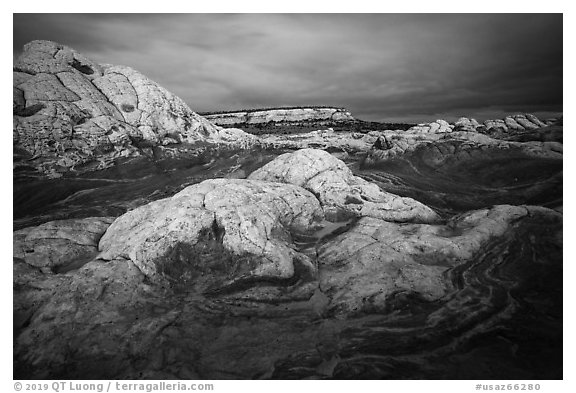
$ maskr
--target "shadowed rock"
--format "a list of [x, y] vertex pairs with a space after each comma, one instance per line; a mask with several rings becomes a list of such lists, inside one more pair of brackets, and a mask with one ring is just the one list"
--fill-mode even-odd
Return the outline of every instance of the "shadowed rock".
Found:
[[98, 252], [97, 248], [100, 238], [114, 219], [109, 217], [96, 217], [98, 218], [75, 219], [49, 222], [36, 227], [31, 227], [13, 232], [14, 257], [22, 259], [28, 264], [36, 267], [45, 268], [57, 272], [78, 267], [92, 259]]

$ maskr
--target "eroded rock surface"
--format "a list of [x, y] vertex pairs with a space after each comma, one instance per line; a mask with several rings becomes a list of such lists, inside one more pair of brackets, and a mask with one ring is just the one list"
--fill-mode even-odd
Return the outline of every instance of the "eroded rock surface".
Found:
[[444, 133], [451, 132], [453, 127], [447, 121], [440, 119], [433, 122], [427, 124], [423, 123], [413, 127], [406, 131], [408, 133]]
[[342, 108], [316, 107], [310, 108], [278, 108], [244, 111], [217, 113], [207, 114], [203, 116], [215, 124], [223, 126], [236, 125], [250, 125], [268, 123], [318, 122], [329, 121], [353, 121], [354, 119], [348, 110]]
[[562, 215], [546, 208], [500, 205], [492, 208], [469, 212], [453, 218], [445, 225], [411, 224], [396, 224], [368, 217], [360, 219], [352, 229], [323, 245], [318, 254], [320, 265], [320, 287], [331, 299], [330, 308], [344, 313], [372, 310], [385, 310], [391, 299], [396, 296], [415, 295], [427, 301], [435, 301], [456, 290], [455, 284], [448, 273], [453, 268], [464, 264], [475, 257], [493, 240], [503, 236], [525, 217], [538, 216], [543, 222], [562, 223]]
[[[79, 172], [105, 168], [120, 158], [142, 156], [172, 160], [199, 149], [198, 142], [267, 147], [267, 154], [244, 161], [233, 151], [222, 157], [213, 154], [165, 167], [152, 160], [113, 168], [121, 174], [69, 183], [40, 183], [23, 188], [17, 198], [23, 207], [56, 204], [52, 213], [39, 208], [19, 222], [13, 238], [14, 377], [18, 379], [128, 379], [361, 378], [530, 379], [562, 377], [562, 122], [542, 121], [529, 113], [483, 123], [464, 117], [452, 125], [440, 120], [404, 131], [317, 131], [296, 135], [268, 135], [264, 141], [237, 129], [220, 129], [194, 113], [178, 98], [129, 67], [100, 65], [67, 47], [45, 41], [30, 42], [13, 71], [14, 153], [18, 170], [29, 167], [54, 178], [73, 169]], [[225, 121], [305, 121], [309, 118], [349, 121], [347, 111], [302, 112], [229, 115]], [[328, 150], [343, 158], [368, 153], [361, 168], [356, 162], [345, 163], [327, 152], [309, 147]], [[299, 150], [272, 159], [278, 148]], [[108, 216], [45, 222], [52, 217], [85, 217]], [[50, 197], [33, 193], [41, 187], [50, 188]], [[123, 170], [139, 179], [125, 180]], [[525, 204], [552, 206], [555, 210]]]
[[187, 188], [170, 198], [156, 201], [127, 213], [116, 220], [101, 239], [99, 245], [101, 259], [125, 258], [132, 260], [148, 277], [164, 276], [181, 283], [193, 285], [200, 291], [225, 291], [239, 286], [268, 281], [297, 280], [315, 276], [316, 267], [308, 256], [296, 252], [292, 247], [291, 232], [306, 234], [314, 231], [324, 216], [319, 204], [313, 195], [302, 188], [287, 184], [278, 184], [252, 180], [214, 179]]
[[33, 41], [25, 45], [23, 53], [14, 65], [13, 101], [14, 117], [14, 138], [15, 148], [24, 160], [17, 162], [17, 167], [31, 167], [48, 177], [58, 177], [71, 170], [81, 171], [107, 168], [118, 159], [139, 156], [142, 148], [177, 143], [194, 143], [200, 141], [247, 144], [253, 143], [255, 138], [238, 130], [226, 131], [221, 135], [222, 129], [193, 112], [181, 99], [133, 69], [122, 66], [99, 65], [69, 47], [49, 41]]
[[304, 188], [315, 194], [321, 202], [327, 218], [335, 221], [352, 216], [365, 216], [400, 222], [432, 222], [438, 219], [436, 213], [426, 206], [410, 198], [403, 198], [396, 195], [384, 192], [377, 186], [355, 176], [345, 163], [323, 150], [303, 149], [292, 153], [282, 155], [251, 174], [249, 179], [293, 184]]
[[[552, 361], [557, 365], [560, 290], [550, 292], [550, 287], [561, 288], [562, 215], [549, 209], [533, 206], [497, 206], [456, 215], [444, 223], [397, 222], [361, 215], [344, 224], [326, 222], [323, 208], [332, 204], [302, 188], [317, 177], [331, 171], [346, 177], [346, 165], [313, 150], [280, 157], [271, 167], [281, 162], [294, 163], [276, 175], [281, 183], [246, 179], [212, 179], [186, 188], [173, 196], [129, 211], [108, 226], [109, 218], [54, 222], [15, 232], [16, 254], [14, 259], [15, 376], [19, 378], [336, 378], [404, 376], [408, 366], [411, 375], [461, 377], [460, 368], [446, 367], [451, 362], [475, 364], [494, 360], [493, 352], [479, 354], [467, 352], [470, 344], [477, 338], [498, 335], [490, 345], [506, 342], [506, 352], [495, 351], [500, 362], [503, 358], [515, 365], [507, 371], [515, 376], [530, 376]], [[61, 266], [68, 258], [68, 253], [42, 253], [45, 250], [62, 250], [61, 239], [87, 245], [93, 253], [97, 241], [101, 252], [83, 265], [57, 271], [46, 266]], [[508, 341], [501, 341], [502, 325], [524, 338], [512, 337], [510, 347], [522, 351], [522, 358], [541, 359], [529, 367], [508, 352]], [[333, 196], [346, 189], [335, 175], [325, 179], [325, 183], [335, 182]], [[26, 243], [34, 246], [34, 258], [26, 258]], [[482, 370], [467, 375], [501, 375]], [[540, 325], [545, 320], [551, 334]]]
[[76, 267], [92, 259], [98, 252], [98, 243], [101, 237], [114, 219], [110, 217], [97, 217], [93, 218], [63, 220], [50, 222], [37, 226], [15, 231], [13, 235], [14, 257], [24, 260], [27, 264], [41, 268], [46, 268], [53, 271], [61, 271], [67, 268]]

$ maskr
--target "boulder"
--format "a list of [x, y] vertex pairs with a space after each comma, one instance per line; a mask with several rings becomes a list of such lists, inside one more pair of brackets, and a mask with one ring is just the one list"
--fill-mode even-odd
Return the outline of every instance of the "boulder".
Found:
[[[131, 211], [118, 218], [110, 227], [99, 242], [100, 258], [107, 260], [122, 258], [131, 260], [144, 274], [153, 279], [163, 279], [198, 292], [222, 293], [264, 282], [286, 284], [308, 279], [315, 276], [316, 267], [309, 257], [294, 250], [292, 233], [306, 234], [314, 232], [323, 218], [323, 213], [317, 200], [311, 193], [297, 186], [252, 180], [228, 179], [214, 179], [190, 186], [170, 198], [159, 200]], [[261, 297], [276, 290], [262, 287], [254, 290]]]
[[312, 192], [320, 202], [328, 220], [336, 221], [350, 217], [360, 217], [364, 216], [377, 218], [388, 221], [407, 222], [435, 222], [438, 218], [437, 214], [426, 206], [410, 198], [405, 198], [382, 191], [378, 186], [354, 175], [344, 162], [322, 150], [310, 149], [304, 149], [291, 153], [283, 154], [250, 175], [248, 179], [292, 184], [302, 187]]

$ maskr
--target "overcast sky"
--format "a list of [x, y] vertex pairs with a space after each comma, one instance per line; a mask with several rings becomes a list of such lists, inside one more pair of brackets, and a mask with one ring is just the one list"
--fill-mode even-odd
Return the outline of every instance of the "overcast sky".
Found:
[[36, 39], [52, 40], [69, 46], [100, 63], [126, 65], [136, 69], [181, 97], [196, 111], [212, 111], [276, 106], [331, 105], [347, 107], [356, 118], [368, 120], [420, 122], [443, 118], [449, 120], [462, 116], [475, 117], [480, 120], [521, 112], [532, 112], [544, 117], [562, 112], [562, 14], [425, 14], [243, 14], [128, 14], [116, 15], [94, 14], [14, 14], [14, 56], [18, 55], [26, 42]]

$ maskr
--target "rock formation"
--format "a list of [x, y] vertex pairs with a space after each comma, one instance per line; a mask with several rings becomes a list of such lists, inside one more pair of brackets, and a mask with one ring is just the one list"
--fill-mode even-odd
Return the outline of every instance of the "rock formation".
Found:
[[[251, 124], [354, 121], [350, 129], [327, 129], [292, 135], [269, 135], [262, 139], [235, 128], [223, 129], [191, 111], [183, 101], [129, 67], [97, 64], [72, 49], [49, 41], [32, 41], [14, 65], [13, 103], [15, 175], [35, 171], [52, 178], [76, 173], [84, 176], [23, 182], [15, 186], [14, 201], [19, 211], [14, 219], [13, 250], [14, 378], [19, 379], [112, 379], [367, 378], [524, 379], [557, 378], [562, 369], [562, 162], [563, 152], [562, 121], [542, 121], [529, 113], [478, 123], [475, 119], [461, 118], [452, 126], [442, 119], [405, 129], [363, 128], [342, 108], [288, 108], [211, 115], [219, 122]], [[207, 145], [219, 147], [217, 153], [200, 154]], [[97, 178], [85, 176], [85, 172], [102, 169]]]
[[107, 260], [118, 258], [129, 258], [148, 277], [163, 276], [175, 281], [197, 287], [199, 291], [221, 292], [248, 283], [254, 285], [262, 281], [298, 279], [315, 275], [315, 266], [307, 256], [294, 251], [291, 242], [291, 233], [312, 233], [324, 216], [315, 197], [300, 187], [249, 180], [214, 179], [187, 188], [170, 198], [154, 202], [127, 213], [116, 220], [110, 227], [99, 242], [100, 258]]
[[[561, 248], [562, 215], [544, 207], [501, 205], [460, 214], [443, 223], [394, 222], [396, 217], [374, 218], [373, 209], [353, 209], [358, 218], [333, 232], [323, 213], [335, 205], [346, 208], [364, 194], [366, 184], [350, 176], [345, 165], [320, 151], [308, 150], [279, 157], [252, 177], [266, 177], [276, 181], [215, 179], [190, 186], [173, 196], [135, 209], [114, 220], [94, 218], [54, 222], [16, 232], [14, 270], [15, 376], [42, 378], [83, 378], [89, 371], [92, 378], [217, 378], [271, 376], [279, 378], [293, 366], [312, 363], [309, 373], [326, 375], [327, 363], [331, 364], [328, 376], [343, 372], [342, 365], [354, 361], [362, 344], [374, 348], [375, 340], [385, 339], [388, 350], [404, 353], [415, 345], [436, 348], [449, 340], [457, 340], [473, 326], [490, 331], [491, 321], [513, 320], [512, 314], [524, 301], [507, 302], [513, 289], [515, 298], [531, 291], [522, 274], [510, 289], [503, 288], [513, 274], [538, 268], [543, 262], [519, 256], [517, 260], [530, 266], [510, 265], [509, 256], [516, 238], [525, 236], [538, 251], [530, 251], [530, 255], [556, 255]], [[412, 322], [411, 306], [427, 310], [426, 324]], [[417, 359], [430, 367], [437, 363], [437, 352]], [[404, 203], [426, 213], [432, 210], [417, 202], [403, 197]], [[361, 334], [371, 333], [369, 343], [360, 334], [339, 338], [345, 332], [354, 332], [366, 322]], [[410, 321], [407, 328], [401, 323], [388, 330], [389, 318]], [[385, 192], [375, 204], [387, 205]], [[544, 272], [558, 271], [546, 261]], [[369, 328], [376, 320], [379, 327], [375, 333]], [[389, 342], [391, 331], [400, 334]], [[96, 242], [101, 254], [93, 255]], [[494, 274], [503, 274], [505, 279], [494, 279]], [[364, 320], [362, 315], [376, 312]], [[542, 233], [532, 230], [536, 224]]]
[[353, 175], [352, 171], [341, 161], [324, 151], [312, 149], [303, 149], [292, 153], [288, 153], [280, 156], [250, 175], [248, 179], [278, 182], [292, 184], [305, 188], [317, 196], [321, 203], [327, 218], [335, 221], [344, 218], [352, 216], [363, 216], [379, 218], [385, 220], [403, 222], [432, 222], [438, 219], [437, 215], [429, 208], [410, 198], [404, 198], [384, 192], [379, 187]]
[[481, 124], [475, 119], [464, 117], [460, 117], [452, 126], [443, 120], [437, 120], [433, 122], [419, 124], [409, 129], [407, 132], [412, 133], [443, 133], [455, 131], [490, 133], [490, 131], [501, 130], [505, 132], [532, 130], [548, 126], [533, 114], [516, 114], [518, 115], [508, 116], [504, 119], [488, 120]]
[[451, 132], [453, 127], [449, 123], [444, 120], [437, 120], [430, 123], [425, 123], [419, 124], [413, 127], [406, 131], [408, 133], [444, 133]]
[[475, 132], [478, 127], [480, 127], [480, 125], [477, 121], [476, 119], [470, 119], [465, 117], [461, 117], [455, 122], [454, 126], [454, 131], [460, 131]]
[[46, 268], [50, 271], [56, 270], [61, 271], [65, 268], [78, 268], [81, 264], [94, 258], [98, 252], [98, 242], [103, 234], [115, 218], [103, 218], [74, 219], [51, 222], [35, 227], [30, 227], [14, 232], [14, 245], [13, 257], [22, 259], [29, 265], [41, 268]]
[[303, 107], [301, 108], [277, 108], [235, 111], [216, 113], [204, 114], [204, 117], [213, 123], [222, 126], [234, 126], [251, 125], [267, 123], [281, 123], [312, 122], [316, 123], [327, 122], [350, 121], [355, 121], [350, 112], [343, 108], [319, 107]]
[[445, 225], [407, 224], [402, 226], [372, 218], [362, 218], [351, 230], [324, 244], [318, 254], [320, 265], [320, 287], [331, 299], [330, 307], [341, 312], [357, 312], [369, 309], [384, 310], [391, 298], [399, 293], [409, 293], [430, 301], [438, 300], [456, 289], [446, 275], [448, 270], [473, 258], [492, 240], [512, 230], [514, 224], [524, 217], [537, 215], [542, 221], [561, 222], [562, 218], [560, 214], [545, 208], [503, 205], [471, 212], [455, 217]]
[[239, 131], [227, 131], [221, 136], [222, 130], [195, 113], [179, 98], [138, 72], [128, 67], [98, 64], [70, 48], [50, 41], [33, 41], [25, 45], [23, 54], [14, 63], [13, 103], [14, 121], [13, 139], [18, 159], [25, 160], [23, 166], [32, 166], [40, 172], [51, 177], [56, 177], [71, 170], [81, 171], [93, 162], [97, 170], [109, 166], [117, 159], [138, 156], [140, 148], [177, 143], [193, 143], [198, 141], [239, 142], [254, 138]]

